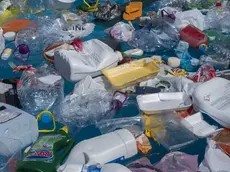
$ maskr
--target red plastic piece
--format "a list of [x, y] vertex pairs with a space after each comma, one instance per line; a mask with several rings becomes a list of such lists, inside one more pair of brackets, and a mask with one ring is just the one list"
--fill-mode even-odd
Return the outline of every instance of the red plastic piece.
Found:
[[203, 44], [208, 45], [208, 37], [200, 30], [194, 26], [193, 25], [189, 25], [179, 31], [180, 37], [181, 40], [189, 43], [190, 46], [194, 48], [198, 48]]
[[219, 1], [217, 2], [216, 3], [216, 7], [221, 7], [222, 5], [223, 4]]

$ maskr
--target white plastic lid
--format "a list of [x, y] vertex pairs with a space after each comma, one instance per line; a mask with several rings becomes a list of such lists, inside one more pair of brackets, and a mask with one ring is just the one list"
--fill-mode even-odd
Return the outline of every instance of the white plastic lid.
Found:
[[123, 56], [122, 56], [121, 52], [117, 51], [114, 52], [117, 54], [119, 61], [122, 61], [123, 60]]
[[124, 143], [126, 146], [127, 153], [127, 157], [125, 158], [129, 158], [137, 154], [138, 152], [135, 138], [131, 132], [129, 130], [125, 129], [123, 129], [115, 131], [121, 138], [124, 142]]
[[14, 40], [16, 35], [16, 33], [14, 32], [7, 32], [4, 34], [4, 38], [7, 40]]

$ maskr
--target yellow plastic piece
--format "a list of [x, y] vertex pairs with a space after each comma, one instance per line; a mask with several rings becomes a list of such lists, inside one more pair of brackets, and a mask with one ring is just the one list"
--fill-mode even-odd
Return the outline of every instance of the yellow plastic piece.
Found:
[[70, 129], [66, 126], [63, 127], [59, 130], [61, 130], [68, 134], [69, 130]]
[[142, 16], [142, 9], [143, 3], [141, 2], [130, 2], [129, 5], [126, 6], [125, 11], [123, 14], [123, 18], [128, 21], [131, 21], [136, 19], [137, 18]]
[[129, 63], [127, 63], [111, 69], [107, 69], [103, 71], [104, 75], [108, 78], [111, 84], [117, 89], [122, 89], [143, 81], [154, 77], [155, 76], [159, 73], [160, 69], [159, 65], [155, 63], [153, 59], [149, 58], [144, 58], [136, 61], [132, 61]]
[[95, 5], [91, 6], [86, 0], [83, 0], [83, 1], [87, 7], [87, 11], [97, 11], [98, 9], [99, 0], [96, 0], [96, 1]]
[[2, 14], [1, 16], [0, 14], [0, 26], [2, 26], [5, 21], [10, 18], [16, 17], [19, 13], [19, 9], [14, 9], [10, 10], [6, 9]]
[[[43, 114], [49, 114], [51, 117], [53, 122], [53, 126], [54, 126], [52, 130], [39, 130], [39, 132], [45, 133], [54, 132], [56, 129], [56, 123], [55, 119], [53, 115], [50, 111], [46, 110], [43, 111], [39, 114], [38, 115], [36, 119], [37, 119], [38, 122], [41, 118]], [[65, 131], [64, 129], [63, 131]]]

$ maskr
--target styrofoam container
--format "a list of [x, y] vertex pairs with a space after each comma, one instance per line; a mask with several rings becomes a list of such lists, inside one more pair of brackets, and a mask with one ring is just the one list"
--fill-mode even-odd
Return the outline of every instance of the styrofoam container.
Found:
[[213, 134], [221, 130], [223, 129], [221, 129], [219, 130], [217, 126], [213, 126], [209, 124], [205, 121], [204, 120], [202, 114], [199, 112], [193, 115], [189, 116], [182, 120], [182, 124], [189, 130], [195, 134], [197, 136], [201, 138], [208, 137], [208, 136]]
[[186, 93], [182, 92], [177, 92], [173, 93], [158, 93], [154, 94], [142, 95], [137, 96], [137, 100], [139, 108], [146, 114], [152, 114], [164, 112], [173, 111], [185, 110], [189, 108], [192, 104], [192, 102], [190, 98]]

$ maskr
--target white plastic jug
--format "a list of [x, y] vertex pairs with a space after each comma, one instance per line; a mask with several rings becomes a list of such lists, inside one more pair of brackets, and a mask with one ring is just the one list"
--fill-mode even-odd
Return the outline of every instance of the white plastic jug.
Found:
[[136, 141], [134, 137], [130, 131], [126, 129], [122, 129], [106, 134], [87, 140], [81, 142], [74, 147], [71, 152], [65, 164], [60, 167], [59, 166], [58, 172], [83, 172], [85, 171], [83, 170], [92, 165], [97, 164], [103, 165], [107, 163], [115, 163], [127, 158], [129, 158], [137, 154], [137, 150]]
[[[1, 103], [0, 104], [0, 137], [7, 138], [17, 139], [21, 141], [21, 148], [24, 148], [37, 140], [38, 136], [38, 124], [36, 118], [31, 115], [17, 108], [7, 104]], [[9, 150], [15, 151], [10, 145], [10, 143], [3, 143], [8, 146], [9, 146]], [[6, 151], [0, 148], [1, 153], [4, 153], [1, 151]]]
[[83, 50], [81, 51], [77, 51], [74, 49], [61, 49], [55, 52], [54, 55], [54, 61], [55, 67], [61, 75], [70, 81], [77, 81], [82, 79], [89, 75], [93, 77], [98, 76], [101, 74], [101, 70], [117, 66], [119, 61], [123, 59], [121, 52], [115, 51], [110, 47], [101, 41], [97, 39], [93, 39], [88, 41], [83, 42]]

